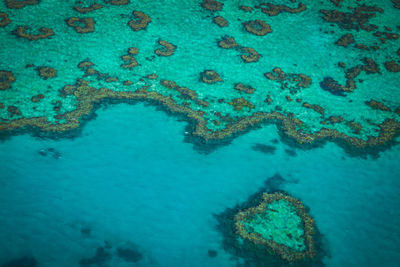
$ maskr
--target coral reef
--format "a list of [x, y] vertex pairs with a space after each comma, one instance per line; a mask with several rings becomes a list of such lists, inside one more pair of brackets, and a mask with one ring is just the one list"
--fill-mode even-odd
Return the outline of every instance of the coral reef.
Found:
[[239, 9], [246, 12], [252, 12], [253, 10], [253, 8], [249, 6], [239, 6]]
[[218, 11], [222, 10], [224, 4], [218, 1], [214, 0], [203, 0], [202, 4], [200, 5], [205, 9], [206, 9], [210, 11]]
[[11, 20], [9, 18], [7, 13], [1, 12], [0, 13], [0, 27], [4, 27], [11, 23]]
[[245, 99], [246, 98], [240, 97], [242, 98], [236, 98], [234, 99], [230, 102], [228, 104], [233, 106], [235, 110], [240, 111], [242, 111], [244, 107], [247, 107], [249, 111], [252, 109], [256, 108], [255, 107], [252, 103]]
[[126, 5], [130, 3], [130, 0], [111, 0], [110, 3], [110, 4], [115, 5]]
[[67, 25], [73, 28], [74, 28], [75, 31], [79, 33], [89, 33], [94, 32], [95, 29], [94, 24], [95, 26], [95, 22], [93, 18], [84, 18], [73, 17], [66, 19], [66, 21]]
[[375, 6], [370, 6], [362, 5], [351, 9], [353, 13], [347, 12], [343, 12], [336, 10], [327, 10], [323, 9], [319, 11], [324, 15], [323, 18], [325, 21], [338, 24], [341, 28], [349, 30], [357, 30], [361, 29], [367, 31], [371, 31], [377, 28], [377, 25], [367, 24], [367, 23], [371, 18], [375, 17], [377, 12], [384, 13], [383, 9]]
[[390, 72], [400, 72], [400, 64], [395, 61], [388, 61], [384, 63], [385, 68]]
[[42, 67], [37, 67], [36, 71], [37, 70], [40, 77], [44, 79], [47, 79], [56, 77], [57, 73], [57, 70], [53, 68], [46, 66], [40, 66]]
[[292, 262], [306, 258], [313, 258], [316, 254], [314, 242], [314, 221], [307, 213], [302, 203], [298, 200], [290, 196], [279, 193], [270, 194], [266, 193], [262, 195], [262, 201], [258, 206], [243, 210], [237, 213], [234, 218], [236, 231], [242, 238], [247, 239], [256, 244], [265, 246], [274, 253], [278, 254], [283, 259], [289, 262]]
[[28, 5], [35, 5], [39, 3], [41, 1], [39, 0], [4, 0], [6, 7], [12, 9], [19, 9], [23, 8]]
[[37, 30], [42, 33], [38, 34], [30, 34], [26, 32], [26, 31], [30, 29], [28, 26], [18, 26], [14, 31], [13, 33], [17, 36], [28, 39], [29, 40], [35, 41], [41, 39], [45, 39], [53, 35], [54, 35], [54, 31], [52, 29], [43, 27]]
[[244, 85], [243, 83], [237, 83], [234, 85], [234, 89], [238, 90], [239, 91], [244, 92], [248, 94], [253, 94], [255, 90], [255, 89], [248, 85]]
[[161, 56], [166, 56], [164, 57], [170, 56], [175, 52], [176, 46], [171, 43], [168, 42], [164, 40], [159, 39], [158, 42], [159, 46], [160, 45], [164, 47], [161, 49], [157, 49], [154, 51], [156, 55]]
[[263, 75], [267, 78], [267, 79], [276, 81], [280, 84], [280, 88], [283, 90], [287, 89], [289, 90], [291, 94], [295, 94], [300, 91], [304, 88], [309, 88], [312, 83], [312, 79], [308, 76], [304, 74], [289, 73], [285, 73], [281, 68], [277, 67], [276, 67], [271, 71], [273, 72], [268, 72]]
[[365, 104], [374, 109], [384, 111], [392, 112], [392, 110], [383, 103], [376, 100], [371, 99], [373, 100], [367, 101], [366, 100]]
[[241, 51], [247, 53], [247, 55], [241, 55], [241, 59], [246, 63], [258, 62], [257, 61], [259, 60], [260, 56], [256, 50], [252, 48], [247, 47], [243, 47], [242, 46]]
[[324, 110], [320, 105], [314, 104], [310, 104], [306, 102], [305, 102], [301, 105], [306, 108], [312, 109], [317, 112], [321, 114], [322, 115], [324, 115]]
[[134, 17], [134, 19], [129, 21], [128, 24], [128, 25], [132, 30], [137, 31], [145, 29], [151, 21], [151, 18], [147, 15], [144, 13], [140, 11], [133, 11], [132, 14]]
[[94, 3], [89, 6], [87, 7], [74, 6], [73, 9], [78, 12], [84, 14], [100, 9], [104, 7], [105, 6], [97, 3]]
[[220, 27], [226, 27], [230, 24], [229, 23], [226, 19], [221, 16], [217, 16], [213, 18], [213, 22], [219, 26]]
[[205, 70], [204, 72], [200, 73], [201, 81], [203, 81], [205, 83], [212, 84], [218, 82], [222, 82], [222, 80], [219, 75], [218, 73], [213, 70]]
[[257, 8], [261, 9], [262, 12], [269, 15], [270, 16], [276, 16], [280, 14], [281, 12], [285, 12], [294, 14], [295, 13], [299, 13], [303, 11], [307, 8], [305, 4], [299, 2], [297, 8], [290, 8], [289, 6], [283, 5], [277, 5], [270, 3], [262, 3], [257, 6], [254, 7]]
[[346, 47], [351, 44], [355, 42], [353, 34], [349, 33], [350, 34], [346, 34], [342, 36], [341, 36], [335, 44], [339, 46], [343, 46]]
[[267, 34], [272, 32], [270, 25], [265, 22], [266, 21], [260, 20], [254, 20], [245, 22], [242, 23], [247, 32], [251, 33], [258, 36], [263, 36]]
[[224, 36], [218, 43], [218, 45], [220, 48], [227, 49], [238, 47], [238, 45], [234, 38], [235, 37], [230, 37]]
[[5, 90], [11, 87], [11, 83], [15, 82], [16, 79], [12, 73], [13, 72], [2, 70], [0, 70], [0, 90]]
[[134, 55], [136, 55], [140, 52], [139, 51], [136, 47], [132, 47], [128, 49], [128, 54], [121, 56], [121, 58], [125, 63], [120, 65], [121, 67], [122, 68], [127, 69], [131, 69], [137, 66], [138, 64], [138, 63]]

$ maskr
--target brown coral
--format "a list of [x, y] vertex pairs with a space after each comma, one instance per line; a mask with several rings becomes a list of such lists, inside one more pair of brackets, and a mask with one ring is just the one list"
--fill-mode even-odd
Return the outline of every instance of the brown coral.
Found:
[[255, 107], [252, 103], [245, 99], [246, 98], [240, 97], [242, 98], [236, 98], [234, 99], [230, 102], [228, 104], [233, 106], [235, 110], [240, 111], [245, 107], [247, 107], [249, 111], [252, 109], [256, 108]]
[[230, 24], [229, 23], [226, 19], [221, 16], [217, 16], [213, 18], [213, 22], [219, 26], [220, 27], [226, 27]]
[[45, 66], [41, 67], [39, 67], [35, 70], [37, 70], [40, 77], [44, 79], [53, 78], [57, 75], [57, 70], [53, 68]]
[[400, 64], [399, 64], [395, 61], [389, 61], [384, 63], [385, 68], [390, 72], [400, 72]]
[[392, 110], [383, 103], [376, 100], [371, 99], [370, 101], [366, 101], [365, 104], [374, 109], [377, 110], [392, 112]]
[[229, 37], [225, 36], [218, 42], [218, 46], [221, 48], [228, 49], [238, 47], [238, 45], [234, 38], [235, 37]]
[[75, 31], [79, 33], [89, 33], [94, 32], [95, 26], [95, 22], [93, 18], [85, 18], [71, 17], [66, 20], [67, 25], [73, 28], [74, 28]]
[[205, 9], [206, 9], [210, 11], [218, 11], [222, 10], [224, 4], [218, 1], [214, 0], [203, 0], [202, 4], [200, 5]]
[[281, 13], [281, 12], [285, 12], [294, 14], [295, 13], [299, 13], [303, 11], [307, 8], [305, 4], [301, 3], [299, 3], [297, 8], [291, 8], [285, 5], [275, 5], [271, 3], [263, 3], [258, 6], [256, 6], [256, 8], [260, 8], [262, 12], [269, 15], [270, 16], [275, 16]]
[[15, 82], [16, 79], [15, 78], [11, 71], [0, 70], [0, 90], [5, 90], [11, 87], [11, 83]]
[[157, 49], [154, 51], [156, 55], [160, 56], [164, 56], [165, 57], [170, 56], [175, 52], [176, 46], [171, 43], [168, 42], [164, 40], [159, 39], [158, 42], [159, 46], [160, 45], [164, 47], [161, 49]]
[[270, 25], [265, 22], [266, 21], [260, 20], [252, 20], [254, 21], [250, 21], [244, 22], [242, 23], [246, 30], [248, 32], [258, 36], [263, 36], [267, 34], [272, 32]]
[[44, 39], [54, 35], [54, 31], [52, 29], [43, 27], [38, 29], [39, 32], [41, 32], [41, 34], [30, 34], [26, 33], [26, 29], [27, 30], [30, 28], [26, 26], [18, 26], [13, 33], [18, 36], [26, 39], [35, 41], [40, 39]]
[[204, 83], [211, 84], [218, 82], [220, 82], [223, 80], [220, 77], [218, 73], [212, 70], [206, 70], [200, 74], [201, 79]]
[[20, 9], [28, 5], [35, 5], [39, 3], [41, 1], [39, 0], [6, 0], [4, 1], [7, 7], [11, 9]]
[[105, 6], [97, 3], [94, 3], [89, 6], [87, 7], [74, 6], [73, 9], [78, 12], [84, 14], [100, 9], [104, 7]]
[[144, 13], [140, 11], [133, 11], [132, 14], [134, 17], [134, 19], [129, 21], [128, 24], [128, 25], [132, 30], [137, 31], [145, 29], [151, 21], [151, 18], [147, 15]]
[[322, 115], [324, 115], [324, 111], [323, 107], [319, 106], [321, 105], [314, 104], [310, 104], [306, 102], [305, 102], [301, 105], [306, 108], [312, 109], [317, 112], [321, 114]]
[[[289, 262], [294, 262], [306, 258], [313, 258], [316, 254], [314, 239], [314, 220], [308, 215], [305, 207], [300, 201], [290, 196], [280, 193], [275, 193], [271, 194], [265, 193], [262, 196], [262, 201], [257, 206], [242, 210], [237, 213], [234, 218], [236, 234], [237, 232], [241, 237], [249, 240], [255, 244], [264, 245], [285, 260]], [[253, 217], [257, 214], [265, 212], [265, 211], [272, 202], [283, 200], [289, 202], [295, 209], [297, 214], [301, 219], [304, 233], [303, 236], [306, 249], [303, 251], [296, 251], [288, 248], [284, 245], [278, 243], [271, 239], [264, 238], [259, 234], [253, 233], [249, 233], [245, 226], [245, 223], [248, 219]]]
[[241, 51], [247, 53], [247, 55], [241, 55], [241, 59], [246, 63], [258, 62], [260, 56], [256, 50], [252, 48], [248, 47], [243, 47], [242, 46]]
[[349, 33], [350, 34], [346, 34], [342, 36], [337, 40], [335, 44], [339, 46], [343, 46], [346, 47], [351, 44], [355, 42], [353, 34]]
[[255, 89], [248, 85], [244, 85], [243, 83], [237, 83], [234, 85], [234, 89], [238, 90], [239, 91], [244, 92], [248, 94], [253, 94], [255, 90]]
[[7, 13], [1, 12], [0, 13], [0, 27], [4, 27], [11, 23], [11, 20], [9, 18]]

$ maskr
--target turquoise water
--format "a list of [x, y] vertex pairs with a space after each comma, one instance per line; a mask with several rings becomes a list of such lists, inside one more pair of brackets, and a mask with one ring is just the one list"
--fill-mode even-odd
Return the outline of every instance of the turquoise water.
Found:
[[[323, 258], [327, 266], [396, 266], [400, 259], [399, 205], [400, 169], [398, 162], [399, 146], [386, 150], [377, 160], [348, 157], [342, 149], [331, 143], [309, 151], [296, 150], [297, 156], [289, 156], [284, 149], [291, 149], [280, 142], [274, 154], [263, 154], [250, 148], [256, 143], [267, 143], [279, 137], [274, 126], [252, 131], [208, 155], [195, 153], [192, 144], [182, 142], [186, 124], [150, 106], [120, 104], [97, 112], [99, 116], [83, 128], [82, 137], [57, 141], [36, 139], [26, 135], [14, 137], [1, 144], [1, 167], [2, 173], [0, 201], [1, 231], [1, 262], [27, 255], [33, 255], [44, 266], [76, 266], [80, 259], [93, 256], [97, 247], [103, 246], [105, 239], [115, 248], [127, 242], [137, 244], [143, 252], [144, 258], [137, 266], [235, 266], [236, 262], [221, 248], [221, 236], [216, 229], [217, 222], [213, 216], [245, 200], [262, 186], [266, 179], [278, 173], [288, 181], [281, 187], [305, 202], [323, 235], [330, 256]], [[60, 160], [39, 155], [38, 150], [51, 147], [62, 153]], [[109, 266], [131, 266], [118, 259], [114, 255]], [[206, 252], [210, 249], [218, 251], [218, 257], [210, 258]], [[81, 234], [81, 228], [89, 227], [92, 232], [87, 236]]]
[[[285, 11], [273, 17], [261, 12], [262, 1], [242, 0], [225, 1], [222, 10], [210, 11], [201, 6], [202, 1], [93, 1], [9, 1], [0, 1], [0, 69], [0, 266], [43, 266], [47, 267], [92, 266], [322, 266], [368, 266], [397, 267], [400, 261], [400, 145], [400, 95], [399, 70], [388, 68], [387, 61], [400, 65], [399, 14], [395, 1], [303, 1], [307, 10], [292, 14]], [[316, 260], [290, 264], [269, 253], [267, 248], [248, 245], [232, 228], [233, 214], [256, 205], [260, 193], [281, 191], [301, 201], [315, 222]], [[347, 20], [337, 23], [324, 20], [321, 9], [350, 12], [365, 5], [369, 6], [353, 25]], [[361, 71], [354, 79], [357, 87], [352, 91], [336, 92], [321, 83], [328, 76], [344, 86], [353, 66]], [[79, 33], [65, 22], [71, 17], [90, 18], [95, 21], [93, 32]], [[261, 19], [270, 25], [272, 32], [261, 37], [247, 32], [242, 23]], [[41, 27], [51, 28], [55, 34], [37, 41], [16, 35], [19, 26], [23, 26], [27, 34], [38, 35]], [[152, 21], [138, 32], [128, 26], [128, 21], [137, 21], [132, 11], [144, 12]], [[245, 63], [241, 58], [244, 46], [255, 49], [260, 56], [257, 62]], [[163, 49], [159, 40], [170, 42], [175, 49], [171, 56], [158, 56], [155, 49]], [[211, 85], [202, 81], [205, 70], [214, 70], [222, 80]], [[218, 42], [227, 37], [234, 37], [239, 46], [230, 50], [219, 47]], [[290, 77], [283, 81], [266, 78], [278, 66]], [[355, 41], [346, 47], [334, 44], [340, 37], [352, 33]], [[82, 14], [72, 7], [87, 7], [94, 3], [103, 4], [103, 8]], [[242, 121], [272, 114], [279, 118], [253, 122], [246, 128]], [[300, 74], [312, 79], [309, 85], [302, 87], [292, 80]], [[122, 68], [124, 54], [139, 63], [131, 69]], [[238, 82], [256, 89], [252, 94], [233, 89]], [[230, 23], [222, 28], [213, 22], [214, 16], [222, 16]], [[272, 4], [296, 7], [300, 2], [273, 0]], [[56, 70], [56, 75], [40, 75], [41, 66]], [[79, 62], [93, 62], [91, 76], [89, 67], [78, 67]], [[322, 143], [317, 140], [321, 129], [328, 131]], [[378, 70], [366, 64], [364, 58], [373, 59]], [[177, 85], [168, 87], [162, 80], [176, 81]], [[23, 8], [13, 8], [9, 3], [20, 4], [28, 2]], [[240, 6], [254, 7], [252, 12], [241, 11]], [[371, 24], [377, 27], [369, 31], [360, 28]], [[356, 48], [356, 44], [368, 45], [369, 50]], [[137, 54], [127, 51], [133, 47], [139, 48]], [[5, 24], [4, 14], [11, 20]]]

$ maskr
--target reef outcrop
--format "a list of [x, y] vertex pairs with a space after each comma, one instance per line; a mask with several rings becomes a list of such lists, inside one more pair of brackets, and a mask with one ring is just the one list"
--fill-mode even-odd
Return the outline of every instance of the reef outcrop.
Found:
[[139, 31], [145, 29], [151, 21], [151, 18], [147, 15], [144, 13], [140, 11], [133, 11], [132, 14], [134, 18], [128, 22], [128, 26], [133, 30], [135, 31]]
[[272, 30], [269, 24], [262, 20], [254, 20], [245, 22], [242, 23], [246, 31], [255, 35], [259, 36], [263, 36], [267, 34], [272, 32]]
[[314, 242], [314, 221], [307, 213], [303, 204], [298, 200], [285, 194], [277, 193], [270, 194], [266, 193], [262, 195], [262, 201], [256, 206], [238, 212], [235, 216], [234, 221], [237, 234], [257, 245], [265, 246], [266, 250], [278, 255], [286, 261], [293, 262], [307, 258], [311, 258], [315, 257], [316, 253]]
[[11, 83], [15, 82], [16, 80], [12, 72], [3, 70], [0, 70], [0, 90], [5, 90], [11, 87]]
[[73, 17], [66, 19], [66, 21], [67, 25], [73, 28], [77, 33], [81, 33], [82, 34], [94, 32], [95, 28], [95, 22], [93, 18], [86, 18]]

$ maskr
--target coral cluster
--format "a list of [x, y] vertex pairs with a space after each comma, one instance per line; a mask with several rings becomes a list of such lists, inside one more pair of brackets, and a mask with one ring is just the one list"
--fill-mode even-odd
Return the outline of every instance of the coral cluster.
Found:
[[290, 196], [279, 193], [270, 194], [266, 193], [262, 197], [262, 201], [258, 206], [243, 210], [237, 213], [234, 219], [235, 223], [236, 233], [242, 237], [258, 245], [265, 245], [267, 249], [278, 255], [283, 259], [287, 261], [292, 262], [306, 258], [313, 258], [316, 254], [314, 243], [314, 221], [307, 213], [302, 203], [298, 200]]
[[94, 28], [95, 22], [93, 18], [87, 18], [71, 17], [66, 20], [67, 25], [73, 28], [74, 28], [75, 31], [79, 33], [89, 33], [94, 32], [95, 26]]
[[140, 11], [133, 11], [132, 14], [134, 17], [134, 19], [129, 21], [128, 24], [128, 25], [132, 30], [137, 31], [145, 29], [151, 21], [151, 18], [147, 15], [144, 13]]

